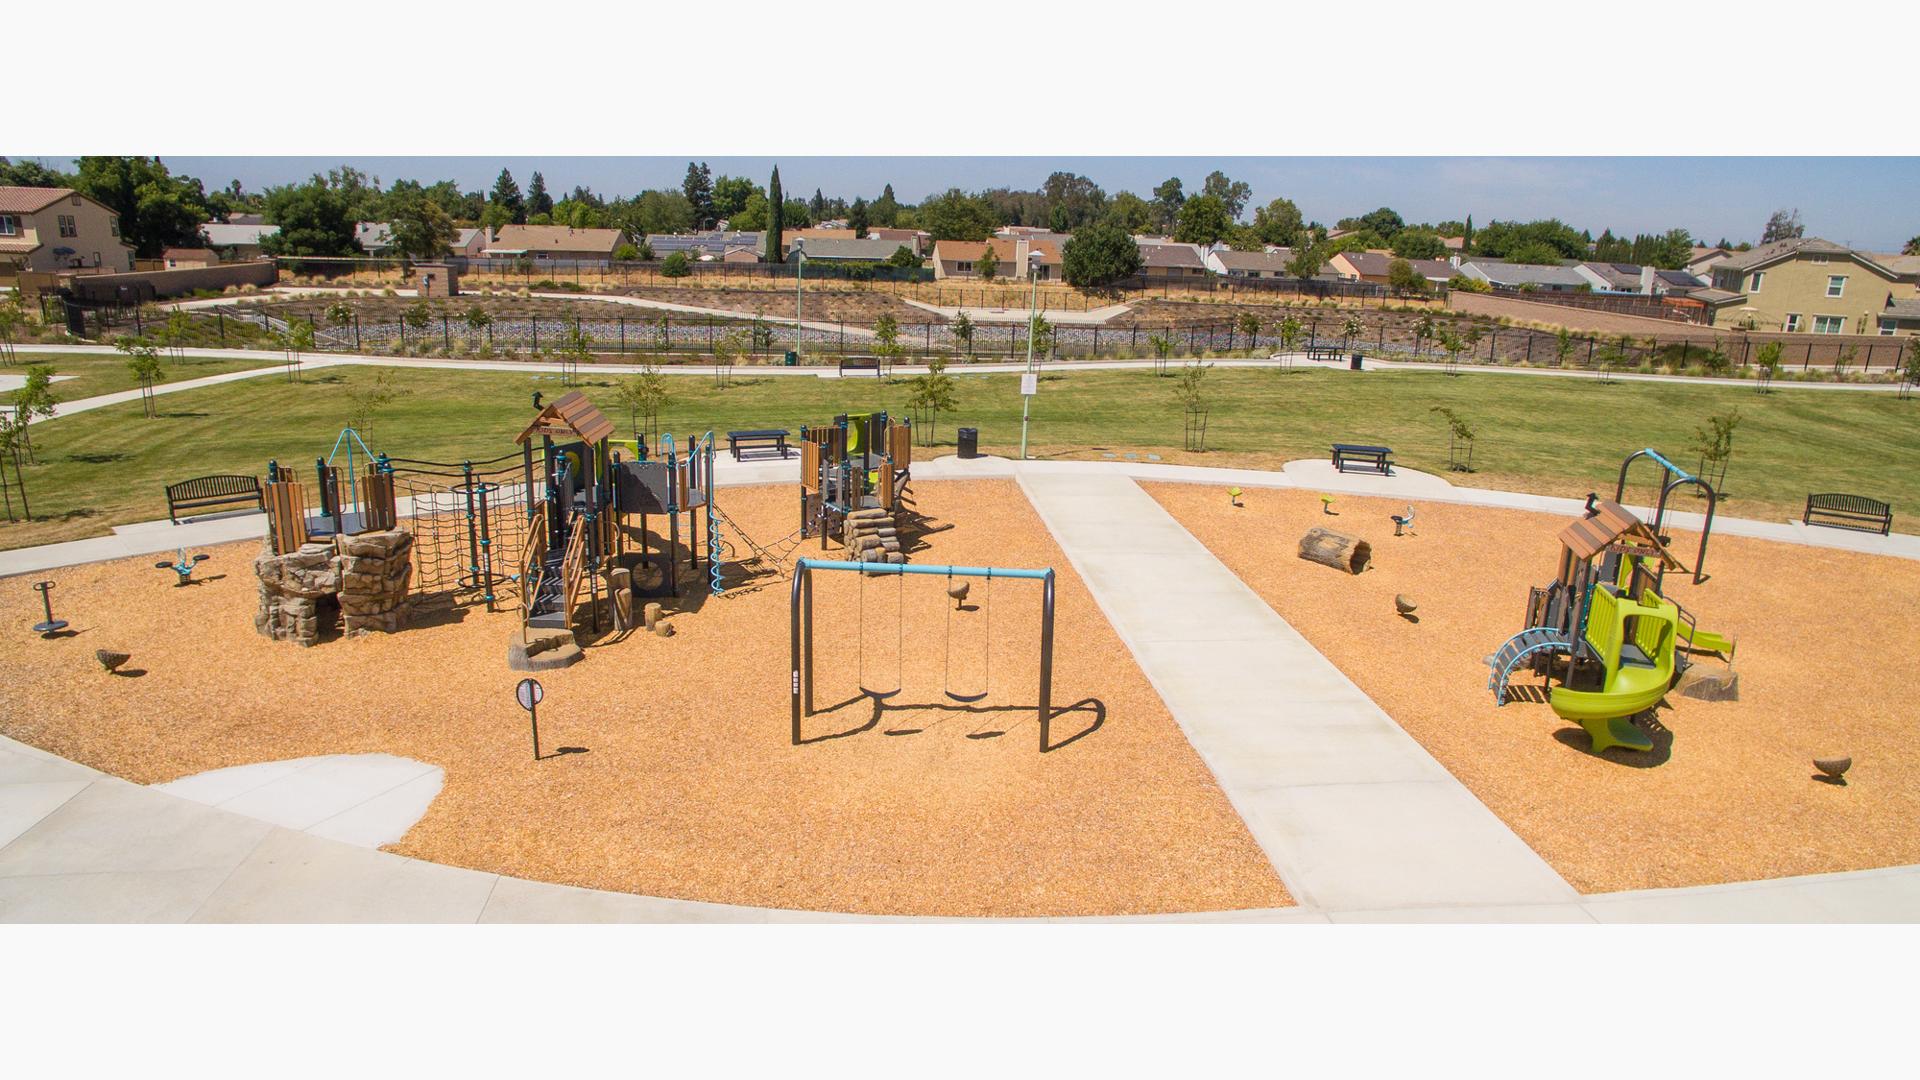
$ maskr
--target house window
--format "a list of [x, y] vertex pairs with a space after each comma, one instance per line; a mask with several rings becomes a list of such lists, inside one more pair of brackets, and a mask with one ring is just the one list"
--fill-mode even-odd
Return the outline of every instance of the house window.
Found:
[[59, 236], [65, 238], [77, 237], [77, 229], [75, 216], [62, 214], [58, 216], [57, 222]]
[[109, 219], [110, 236], [117, 238], [121, 235], [120, 233], [117, 216]]
[[1813, 332], [1817, 334], [1841, 334], [1845, 332], [1846, 316], [1830, 315], [1818, 315], [1814, 317]]
[[1795, 313], [1790, 313], [1785, 316], [1783, 327], [1784, 332], [1793, 333], [1799, 332], [1801, 328], [1801, 323], [1802, 315]]
[[1749, 293], [1758, 293], [1761, 289], [1765, 274], [1765, 271], [1754, 273], [1752, 279], [1750, 288], [1748, 290]]
[[956, 272], [961, 273], [971, 273], [973, 270], [973, 262], [963, 261], [956, 264]]
[[1879, 327], [1879, 332], [1880, 336], [1893, 336], [1895, 331], [1893, 323], [1888, 321], [1882, 320]]
[[0, 236], [12, 236], [17, 235], [19, 228], [19, 218], [11, 215], [0, 215]]
[[1827, 278], [1826, 294], [1827, 298], [1838, 298], [1842, 297], [1847, 278], [1843, 275], [1832, 275]]

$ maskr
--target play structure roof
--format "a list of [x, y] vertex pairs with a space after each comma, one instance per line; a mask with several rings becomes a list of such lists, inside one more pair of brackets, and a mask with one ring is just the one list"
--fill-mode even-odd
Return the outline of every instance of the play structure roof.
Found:
[[1659, 558], [1666, 569], [1686, 570], [1661, 541], [1652, 529], [1619, 504], [1604, 499], [1594, 499], [1589, 514], [1570, 523], [1559, 535], [1560, 542], [1580, 559], [1591, 559], [1611, 548], [1619, 548], [1630, 553]]
[[524, 443], [534, 436], [575, 437], [589, 444], [596, 444], [612, 435], [616, 429], [614, 423], [609, 420], [579, 391], [570, 391], [541, 409], [533, 421], [516, 439], [516, 443]]

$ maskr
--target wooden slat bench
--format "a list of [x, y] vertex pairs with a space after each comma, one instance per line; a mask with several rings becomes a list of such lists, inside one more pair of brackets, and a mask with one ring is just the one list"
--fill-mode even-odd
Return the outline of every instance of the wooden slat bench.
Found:
[[192, 479], [167, 486], [165, 490], [171, 523], [178, 524], [179, 511], [219, 506], [251, 504], [257, 509], [264, 511], [265, 507], [262, 488], [257, 477], [231, 474], [217, 474]]
[[1392, 475], [1391, 449], [1383, 446], [1346, 444], [1332, 444], [1332, 460], [1337, 472], [1348, 472], [1350, 464], [1355, 470], [1373, 472], [1382, 475]]
[[[1890, 531], [1892, 516], [1890, 505], [1882, 501], [1862, 496], [1842, 493], [1809, 494], [1803, 516], [1803, 524], [1842, 528], [1888, 535]], [[1823, 518], [1839, 520], [1815, 520], [1816, 516]]]
[[839, 363], [839, 374], [843, 376], [851, 371], [855, 373], [870, 371], [877, 377], [884, 376], [883, 362], [881, 357], [873, 356], [841, 356]]
[[768, 448], [776, 450], [778, 457], [784, 460], [787, 455], [787, 439], [790, 433], [784, 429], [753, 429], [727, 432], [732, 455], [736, 461], [743, 460], [743, 449]]

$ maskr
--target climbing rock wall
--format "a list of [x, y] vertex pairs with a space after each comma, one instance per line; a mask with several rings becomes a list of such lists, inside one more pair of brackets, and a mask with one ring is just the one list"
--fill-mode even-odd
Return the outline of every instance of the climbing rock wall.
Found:
[[265, 636], [307, 647], [317, 643], [323, 631], [331, 628], [337, 611], [345, 634], [398, 631], [404, 623], [406, 598], [411, 575], [412, 535], [397, 529], [309, 543], [286, 555], [275, 555], [268, 544], [254, 563], [261, 601], [255, 617], [256, 629]]
[[843, 542], [851, 561], [903, 564], [907, 561], [900, 539], [897, 519], [894, 512], [881, 508], [868, 508], [848, 512], [843, 525]]

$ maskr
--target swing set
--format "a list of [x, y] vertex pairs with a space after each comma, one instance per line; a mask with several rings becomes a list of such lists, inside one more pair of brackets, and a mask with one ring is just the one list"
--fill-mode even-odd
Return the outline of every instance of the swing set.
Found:
[[813, 572], [838, 572], [896, 576], [896, 614], [897, 636], [895, 684], [892, 690], [876, 690], [867, 685], [864, 651], [865, 625], [864, 581], [858, 622], [859, 644], [858, 669], [861, 695], [881, 702], [898, 694], [902, 685], [899, 667], [904, 641], [903, 596], [905, 575], [945, 576], [950, 584], [947, 596], [953, 596], [952, 578], [984, 579], [987, 640], [984, 686], [979, 693], [959, 693], [953, 689], [950, 678], [952, 609], [947, 610], [946, 653], [947, 668], [941, 681], [946, 696], [961, 703], [982, 701], [992, 689], [991, 658], [991, 622], [993, 581], [1006, 579], [1040, 581], [1042, 590], [1038, 699], [1039, 746], [1043, 753], [1050, 747], [1050, 735], [1055, 595], [1055, 570], [856, 562], [800, 558], [795, 563], [791, 589], [790, 628], [791, 735], [793, 746], [803, 744], [802, 719], [814, 714]]

